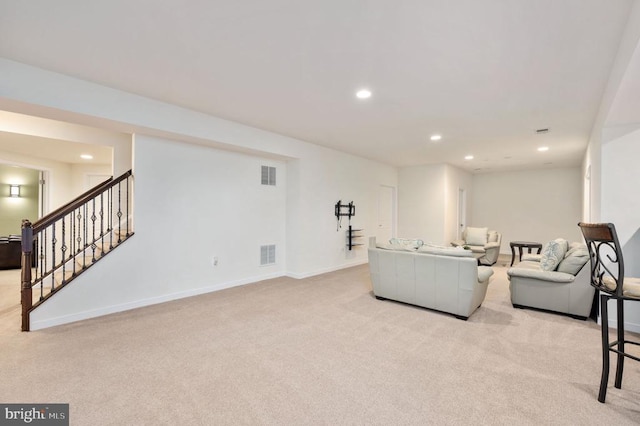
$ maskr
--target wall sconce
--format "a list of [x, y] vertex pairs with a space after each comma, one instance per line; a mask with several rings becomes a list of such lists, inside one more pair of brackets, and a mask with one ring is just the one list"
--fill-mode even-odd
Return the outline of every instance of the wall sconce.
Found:
[[10, 197], [20, 197], [20, 185], [10, 185]]

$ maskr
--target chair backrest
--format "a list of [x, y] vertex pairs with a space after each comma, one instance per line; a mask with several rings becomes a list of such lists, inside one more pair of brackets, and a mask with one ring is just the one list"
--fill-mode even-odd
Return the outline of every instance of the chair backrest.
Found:
[[610, 223], [585, 223], [578, 223], [584, 237], [589, 253], [591, 265], [591, 271], [590, 278], [592, 286], [601, 291], [621, 297], [623, 296], [624, 264], [623, 256], [614, 224]]

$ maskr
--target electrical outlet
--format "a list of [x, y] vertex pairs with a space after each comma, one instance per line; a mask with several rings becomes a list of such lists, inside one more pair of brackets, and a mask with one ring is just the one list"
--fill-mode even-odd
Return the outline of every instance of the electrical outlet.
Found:
[[218, 264], [218, 257], [216, 256], [214, 256], [212, 260], [212, 262], [213, 266], [217, 266]]

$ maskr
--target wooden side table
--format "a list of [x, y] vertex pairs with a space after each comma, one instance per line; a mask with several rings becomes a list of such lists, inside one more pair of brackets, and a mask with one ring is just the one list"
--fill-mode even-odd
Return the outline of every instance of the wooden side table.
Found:
[[510, 245], [512, 257], [510, 266], [513, 266], [514, 261], [515, 257], [515, 249], [518, 248], [519, 256], [519, 261], [521, 261], [522, 256], [524, 248], [528, 249], [528, 253], [532, 253], [532, 249], [537, 249], [537, 254], [540, 254], [542, 248], [542, 244], [537, 242], [521, 241], [511, 241]]

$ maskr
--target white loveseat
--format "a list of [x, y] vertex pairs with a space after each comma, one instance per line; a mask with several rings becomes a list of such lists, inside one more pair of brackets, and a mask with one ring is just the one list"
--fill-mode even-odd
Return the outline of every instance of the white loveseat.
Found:
[[584, 244], [577, 242], [569, 244], [565, 239], [557, 239], [544, 245], [541, 254], [537, 255], [530, 254], [523, 256], [523, 261], [512, 267], [507, 272], [510, 282], [510, 291], [512, 305], [517, 308], [531, 308], [560, 313], [579, 319], [586, 319], [590, 314], [594, 298], [595, 289], [590, 285], [590, 271], [588, 250]]
[[479, 264], [491, 266], [496, 263], [500, 253], [501, 239], [501, 234], [494, 230], [490, 230], [486, 228], [467, 227], [463, 232], [462, 239], [451, 242], [451, 245], [455, 247], [467, 247], [472, 251], [474, 256], [478, 259]]
[[476, 260], [470, 251], [451, 247], [443, 248], [423, 246], [416, 250], [412, 248], [385, 245], [376, 246], [375, 236], [369, 240], [368, 254], [373, 292], [376, 298], [394, 300], [452, 314], [461, 319], [467, 319], [482, 303], [485, 297], [489, 280], [494, 271], [490, 267], [478, 266]]

